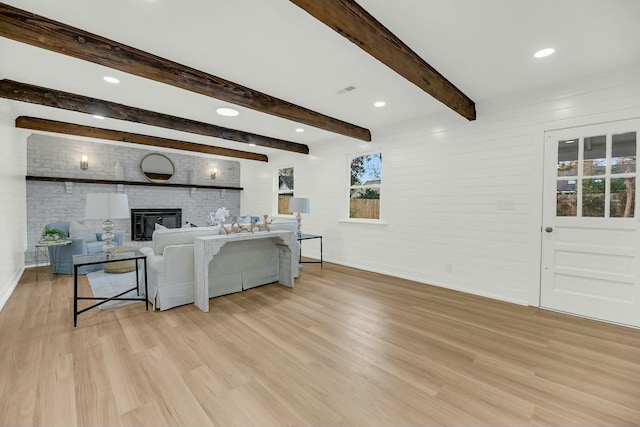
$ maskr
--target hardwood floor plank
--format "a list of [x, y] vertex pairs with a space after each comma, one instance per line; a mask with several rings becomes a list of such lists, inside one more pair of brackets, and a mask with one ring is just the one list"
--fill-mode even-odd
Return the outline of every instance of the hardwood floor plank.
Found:
[[101, 336], [99, 340], [99, 345], [103, 354], [103, 359], [105, 363], [110, 384], [116, 400], [116, 404], [119, 414], [123, 414], [136, 408], [142, 405], [151, 398], [146, 377], [143, 373], [140, 365], [135, 358], [129, 347], [125, 337], [121, 334], [114, 334], [106, 336]]
[[37, 404], [34, 413], [34, 425], [58, 426], [63, 427], [73, 427], [78, 425], [76, 415], [76, 400], [74, 382], [73, 355], [69, 353], [54, 358], [44, 365], [39, 375], [37, 389]]
[[73, 354], [81, 355], [82, 360], [74, 360], [74, 370], [77, 420], [79, 425], [88, 427], [111, 426], [120, 426], [124, 424], [119, 414], [114, 393], [110, 383], [109, 375], [100, 343], [100, 337], [95, 327], [77, 329], [74, 335]]
[[150, 387], [153, 398], [168, 410], [179, 425], [189, 425], [206, 427], [214, 425], [176, 368], [174, 363], [175, 355], [162, 345], [137, 354], [136, 359], [142, 367]]
[[[305, 268], [293, 289], [274, 284], [210, 300], [211, 310], [205, 314], [191, 304], [161, 312], [145, 311], [142, 303], [109, 310], [91, 310], [80, 315], [77, 328], [73, 328], [72, 311], [73, 277], [61, 275], [36, 281], [33, 269], [28, 269], [0, 314], [0, 425], [155, 426], [159, 425], [274, 426], [367, 426], [394, 425], [481, 426], [588, 426], [640, 425], [640, 331], [530, 307], [526, 307], [327, 263], [322, 270]], [[92, 292], [84, 275], [78, 283], [81, 294]]]
[[36, 405], [36, 397], [38, 390], [38, 377], [40, 372], [44, 367], [42, 356], [44, 348], [44, 341], [39, 339], [27, 339], [13, 343], [13, 347], [4, 350], [6, 354], [2, 368], [3, 394], [0, 398], [0, 402], [5, 402], [0, 424], [4, 425], [27, 426], [34, 425], [34, 416]]

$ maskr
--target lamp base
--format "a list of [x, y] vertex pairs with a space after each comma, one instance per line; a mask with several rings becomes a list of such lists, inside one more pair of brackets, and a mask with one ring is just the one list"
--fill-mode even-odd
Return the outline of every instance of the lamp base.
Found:
[[105, 254], [107, 259], [110, 259], [114, 256], [115, 248], [116, 247], [112, 242], [115, 236], [113, 232], [115, 225], [111, 220], [107, 219], [102, 224], [102, 228], [103, 232], [101, 238], [104, 242], [102, 249]]
[[299, 213], [297, 213], [296, 217], [297, 223], [298, 221], [297, 235], [299, 238], [302, 234], [301, 229], [301, 214]]

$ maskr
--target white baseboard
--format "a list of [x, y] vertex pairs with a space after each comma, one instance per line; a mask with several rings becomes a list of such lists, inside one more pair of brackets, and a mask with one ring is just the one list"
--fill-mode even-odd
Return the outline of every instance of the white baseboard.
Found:
[[21, 278], [25, 268], [20, 268], [3, 288], [3, 290], [0, 294], [0, 311], [1, 311], [18, 284], [20, 279]]
[[528, 301], [519, 299], [506, 297], [502, 295], [478, 291], [473, 289], [448, 284], [437, 281], [427, 280], [409, 275], [399, 274], [396, 272], [391, 272], [380, 269], [373, 269], [368, 266], [357, 265], [356, 263], [346, 263], [333, 261], [325, 257], [324, 261], [362, 270], [413, 281], [419, 283], [440, 287], [479, 296], [524, 306], [532, 306]]

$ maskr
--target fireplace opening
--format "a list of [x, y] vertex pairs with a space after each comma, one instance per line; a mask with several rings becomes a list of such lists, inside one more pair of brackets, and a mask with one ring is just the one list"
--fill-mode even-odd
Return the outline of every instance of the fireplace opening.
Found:
[[169, 228], [180, 228], [182, 224], [182, 216], [181, 209], [131, 209], [131, 233], [133, 241], [148, 241], [152, 240], [152, 235], [155, 229], [155, 224], [159, 224]]

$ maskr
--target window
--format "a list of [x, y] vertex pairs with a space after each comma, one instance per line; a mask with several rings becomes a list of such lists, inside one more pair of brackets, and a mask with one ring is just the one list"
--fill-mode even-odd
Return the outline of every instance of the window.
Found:
[[294, 194], [294, 167], [288, 167], [279, 169], [278, 170], [278, 179], [277, 202], [277, 214], [291, 214], [288, 210], [289, 200]]
[[349, 218], [368, 219], [380, 219], [380, 190], [382, 178], [382, 157], [380, 152], [351, 157], [349, 163], [350, 182], [349, 195]]

